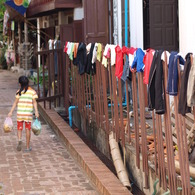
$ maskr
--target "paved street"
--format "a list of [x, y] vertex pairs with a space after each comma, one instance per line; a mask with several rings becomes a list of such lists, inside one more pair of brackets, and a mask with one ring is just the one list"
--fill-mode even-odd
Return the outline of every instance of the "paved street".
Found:
[[15, 97], [15, 93], [18, 88], [18, 75], [9, 71], [0, 70], [0, 120], [1, 124], [0, 133], [0, 194], [9, 195], [9, 194], [18, 195], [27, 195], [31, 194], [36, 195], [44, 195], [48, 194], [59, 195], [63, 194], [70, 195], [94, 195], [98, 194], [84, 173], [70, 155], [66, 148], [58, 139], [51, 128], [42, 120], [42, 132], [38, 137], [32, 134], [31, 141], [32, 151], [28, 153], [24, 153], [25, 145], [25, 132], [23, 132], [22, 142], [23, 140], [22, 151], [18, 152], [16, 149], [17, 143], [16, 116], [16, 109], [13, 115], [14, 129], [13, 133], [5, 134], [3, 131], [3, 123], [7, 114], [11, 107]]

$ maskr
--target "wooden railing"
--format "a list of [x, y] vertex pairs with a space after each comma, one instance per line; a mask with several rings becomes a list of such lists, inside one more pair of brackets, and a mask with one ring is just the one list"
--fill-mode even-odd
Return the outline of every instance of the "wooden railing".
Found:
[[[170, 190], [171, 194], [179, 194], [177, 188], [182, 186], [182, 193], [187, 194], [191, 194], [191, 189], [190, 176], [194, 177], [189, 165], [188, 154], [189, 150], [193, 147], [195, 136], [194, 131], [194, 114], [190, 113], [184, 116], [178, 113], [178, 99], [179, 95], [175, 96], [174, 100], [170, 102], [170, 98], [166, 91], [165, 87], [163, 88], [164, 92], [164, 97], [166, 108], [165, 114], [160, 115], [155, 113], [155, 110], [152, 111], [152, 119], [149, 120], [145, 118], [145, 111], [147, 107], [145, 99], [147, 99], [145, 92], [145, 87], [143, 83], [143, 73], [133, 72], [131, 82], [123, 82], [115, 77], [115, 66], [111, 66], [110, 60], [106, 69], [98, 60], [96, 63], [96, 74], [93, 75], [85, 73], [80, 76], [78, 66], [73, 64], [68, 55], [65, 58], [65, 63], [63, 63], [63, 51], [61, 47], [58, 49], [41, 51], [37, 53], [37, 61], [40, 54], [41, 62], [46, 68], [41, 73], [37, 69], [39, 81], [43, 75], [43, 96], [37, 101], [44, 101], [44, 107], [48, 100], [50, 109], [52, 101], [55, 105], [60, 102], [60, 97], [64, 98], [66, 113], [70, 106], [74, 106], [83, 118], [89, 122], [95, 122], [97, 128], [101, 128], [108, 134], [113, 130], [116, 140], [124, 147], [129, 144], [135, 148], [136, 154], [136, 166], [144, 172], [145, 178], [145, 188], [149, 188], [149, 174], [150, 164], [153, 164], [156, 175], [159, 179], [159, 184], [165, 191]], [[166, 62], [162, 63], [163, 69], [164, 86], [167, 84], [168, 67]], [[55, 76], [55, 57], [57, 53], [58, 69]], [[46, 85], [46, 76], [48, 76], [48, 92], [47, 96], [45, 95]], [[179, 70], [179, 83], [178, 87], [180, 88], [181, 79]], [[126, 101], [124, 101], [124, 89], [126, 89]], [[131, 88], [132, 95], [130, 97], [128, 88]], [[188, 138], [193, 140], [189, 142]], [[40, 95], [40, 88], [38, 88]], [[165, 59], [167, 58], [165, 53]]]
[[49, 103], [49, 108], [51, 108], [51, 105], [53, 101], [54, 103], [54, 107], [62, 105], [61, 104], [61, 100], [64, 96], [64, 77], [65, 79], [64, 71], [65, 69], [63, 61], [63, 51], [63, 48], [53, 49], [52, 50], [46, 49], [42, 51], [37, 52], [36, 55], [37, 63], [38, 65], [38, 59], [40, 58], [41, 65], [37, 69], [37, 73], [38, 93], [39, 96], [38, 101], [43, 101], [44, 103], [44, 107], [46, 107], [46, 101], [50, 102]]

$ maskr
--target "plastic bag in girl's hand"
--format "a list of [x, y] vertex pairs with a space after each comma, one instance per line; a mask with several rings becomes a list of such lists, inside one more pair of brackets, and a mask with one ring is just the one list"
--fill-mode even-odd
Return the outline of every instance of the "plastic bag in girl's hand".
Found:
[[37, 136], [41, 133], [41, 129], [42, 129], [40, 121], [36, 118], [32, 125], [32, 130], [35, 136], [36, 135]]
[[13, 123], [11, 118], [10, 117], [6, 117], [6, 118], [4, 122], [3, 128], [5, 133], [7, 133], [12, 132], [13, 128]]

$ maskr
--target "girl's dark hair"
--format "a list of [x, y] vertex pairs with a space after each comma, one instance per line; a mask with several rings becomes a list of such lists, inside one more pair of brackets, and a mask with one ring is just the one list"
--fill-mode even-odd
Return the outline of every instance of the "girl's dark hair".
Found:
[[21, 85], [21, 86], [20, 90], [15, 94], [17, 95], [18, 93], [20, 97], [21, 95], [21, 91], [22, 93], [23, 89], [25, 94], [29, 86], [29, 81], [27, 77], [25, 76], [20, 76], [18, 80], [18, 81]]

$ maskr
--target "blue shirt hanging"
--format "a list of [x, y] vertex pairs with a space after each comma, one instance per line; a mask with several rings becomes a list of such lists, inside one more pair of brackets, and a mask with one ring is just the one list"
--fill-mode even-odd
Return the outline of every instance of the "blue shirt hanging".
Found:
[[140, 48], [138, 48], [135, 53], [134, 56], [134, 60], [131, 66], [132, 69], [136, 69], [138, 73], [139, 72], [143, 72], [145, 67], [144, 62], [143, 64], [143, 59], [145, 55], [144, 51]]
[[184, 65], [184, 59], [179, 55], [178, 54], [178, 53], [173, 51], [172, 53], [171, 51], [171, 54], [169, 58], [168, 73], [167, 89], [167, 93], [171, 95], [176, 96], [178, 92], [178, 59], [180, 64]]

